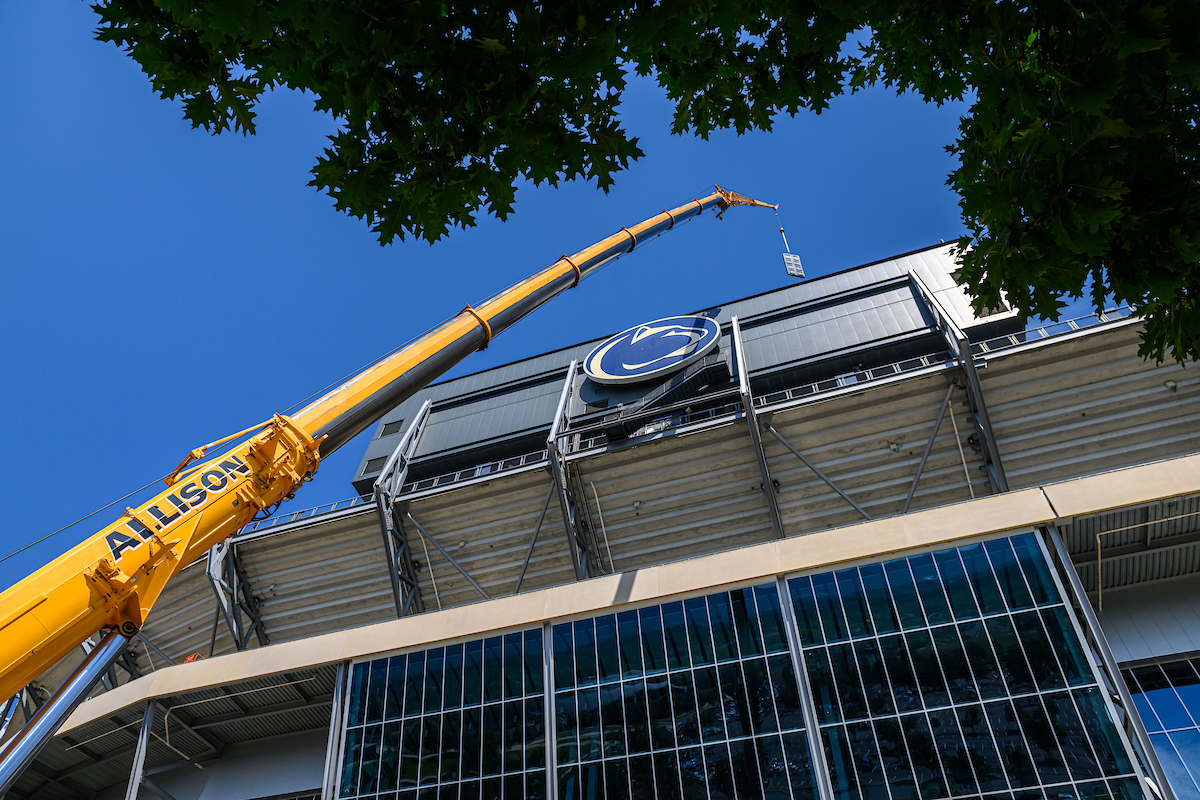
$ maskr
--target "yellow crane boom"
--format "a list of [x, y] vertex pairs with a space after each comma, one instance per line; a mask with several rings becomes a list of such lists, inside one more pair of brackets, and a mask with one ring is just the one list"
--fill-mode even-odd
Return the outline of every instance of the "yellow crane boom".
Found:
[[[491, 338], [587, 275], [645, 241], [706, 210], [741, 205], [769, 205], [719, 188], [712, 194], [631, 226], [555, 263], [474, 308], [469, 306], [446, 323], [363, 371], [290, 417], [278, 414], [267, 423], [191, 452], [167, 480], [168, 489], [122, 516], [57, 559], [0, 594], [0, 698], [11, 696], [99, 630], [110, 632], [79, 669], [0, 754], [0, 797], [144, 622], [169, 579], [216, 544], [240, 530], [261, 511], [287, 498], [315, 473], [322, 459], [472, 352], [487, 346]], [[219, 456], [203, 460], [213, 446], [253, 433]]]

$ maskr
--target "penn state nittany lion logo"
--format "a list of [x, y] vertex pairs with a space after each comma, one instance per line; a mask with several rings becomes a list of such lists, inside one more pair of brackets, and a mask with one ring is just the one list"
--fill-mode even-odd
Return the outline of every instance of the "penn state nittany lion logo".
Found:
[[584, 370], [594, 381], [605, 384], [618, 384], [640, 382], [680, 369], [705, 355], [717, 345], [720, 337], [720, 326], [713, 320], [702, 315], [665, 318], [637, 326], [612, 337], [594, 349], [584, 361]]

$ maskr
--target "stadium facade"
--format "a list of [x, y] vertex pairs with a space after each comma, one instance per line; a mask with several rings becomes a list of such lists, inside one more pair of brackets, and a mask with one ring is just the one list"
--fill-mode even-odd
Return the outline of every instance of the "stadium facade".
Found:
[[[645, 798], [800, 800], [929, 800], [953, 798], [1121, 800], [1200, 797], [1200, 408], [1195, 370], [1138, 358], [1140, 321], [1126, 309], [1029, 329], [1004, 307], [976, 316], [956, 282], [949, 245], [938, 246], [699, 311], [719, 328], [716, 347], [649, 381], [611, 383], [590, 378], [580, 366], [601, 342], [589, 342], [433, 385], [380, 421], [357, 471], [355, 499], [259, 521], [171, 581], [141, 637], [95, 695], [81, 706], [8, 797], [79, 798], [466, 800]], [[23, 691], [12, 728], [74, 664], [64, 662]]]

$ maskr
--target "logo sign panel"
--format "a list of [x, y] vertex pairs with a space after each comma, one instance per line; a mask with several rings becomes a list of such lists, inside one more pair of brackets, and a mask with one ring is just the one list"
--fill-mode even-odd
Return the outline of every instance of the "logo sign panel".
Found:
[[625, 384], [651, 380], [679, 370], [702, 357], [716, 347], [720, 338], [720, 327], [714, 320], [703, 316], [682, 316], [662, 319], [640, 325], [612, 337], [593, 350], [584, 361], [584, 371], [595, 381], [602, 384]]

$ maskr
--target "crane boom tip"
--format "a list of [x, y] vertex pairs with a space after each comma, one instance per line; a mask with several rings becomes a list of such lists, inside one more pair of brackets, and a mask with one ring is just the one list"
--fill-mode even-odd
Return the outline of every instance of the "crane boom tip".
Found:
[[751, 206], [771, 208], [778, 211], [778, 204], [771, 204], [743, 195], [739, 193], [724, 189], [720, 186], [714, 185], [715, 190], [722, 198], [722, 210], [734, 206]]

